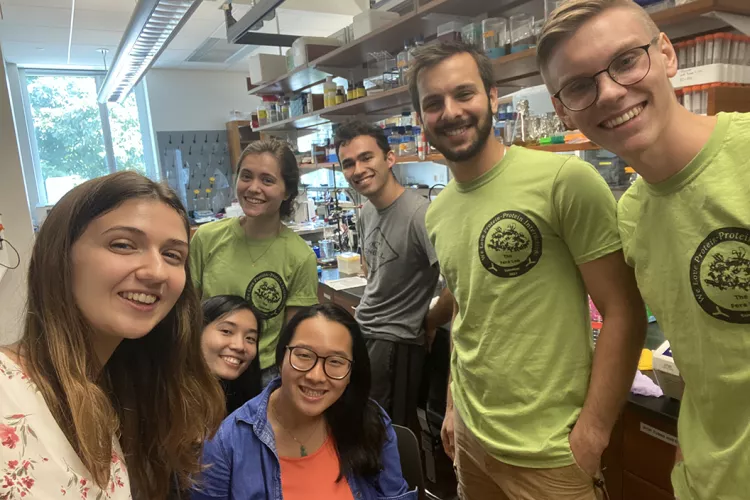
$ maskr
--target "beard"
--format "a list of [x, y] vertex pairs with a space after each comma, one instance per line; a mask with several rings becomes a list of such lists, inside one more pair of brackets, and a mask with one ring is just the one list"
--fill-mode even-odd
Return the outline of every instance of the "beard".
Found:
[[[492, 131], [492, 111], [489, 104], [485, 113], [477, 119], [473, 116], [458, 123], [454, 122], [445, 124], [438, 125], [434, 130], [424, 127], [426, 137], [432, 146], [436, 148], [448, 161], [455, 162], [461, 162], [469, 160], [478, 154], [483, 148], [487, 142]], [[471, 142], [468, 148], [458, 151], [450, 149], [450, 147], [441, 143], [441, 138], [444, 137], [444, 133], [447, 128], [455, 128], [458, 126], [476, 126], [477, 134], [476, 138]]]

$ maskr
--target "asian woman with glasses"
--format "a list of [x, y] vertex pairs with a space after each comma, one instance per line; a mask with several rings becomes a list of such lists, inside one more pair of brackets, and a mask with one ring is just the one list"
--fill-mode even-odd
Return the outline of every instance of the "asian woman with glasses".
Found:
[[362, 334], [354, 318], [342, 308], [331, 304], [322, 304], [300, 310], [282, 330], [276, 352], [276, 363], [281, 377], [272, 381], [261, 394], [230, 415], [222, 424], [216, 436], [205, 445], [203, 458], [204, 472], [198, 479], [191, 498], [196, 500], [263, 498], [271, 500], [297, 500], [381, 499], [416, 500], [417, 490], [410, 492], [402, 475], [395, 434], [388, 417], [370, 397], [370, 370], [368, 354]]

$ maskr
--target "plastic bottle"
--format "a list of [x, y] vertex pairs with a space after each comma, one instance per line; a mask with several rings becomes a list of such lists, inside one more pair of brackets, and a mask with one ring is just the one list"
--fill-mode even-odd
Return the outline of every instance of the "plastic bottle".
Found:
[[413, 134], [413, 128], [409, 125], [405, 127], [404, 135], [402, 139], [401, 149], [404, 156], [412, 156], [417, 154], [417, 144], [415, 138]]
[[704, 66], [704, 56], [705, 50], [704, 48], [706, 44], [706, 36], [699, 36], [695, 39], [696, 41], [695, 56], [695, 67]]
[[336, 93], [337, 87], [333, 80], [333, 76], [328, 76], [323, 86], [324, 92], [324, 109], [336, 105]]
[[408, 52], [407, 65], [411, 66], [415, 49], [416, 49], [424, 45], [424, 37], [421, 35], [419, 35], [414, 38], [413, 43], [411, 47]]
[[399, 85], [406, 85], [406, 77], [408, 69], [409, 47], [409, 40], [404, 40], [404, 49], [397, 54], [397, 66], [399, 74]]
[[281, 104], [281, 120], [285, 120], [290, 118], [290, 103], [289, 98], [283, 98], [280, 104]]
[[414, 132], [417, 139], [417, 153], [419, 160], [424, 161], [426, 158], [428, 146], [427, 146], [425, 138], [424, 133], [420, 127], [414, 127]]
[[364, 83], [365, 82], [361, 81], [357, 83], [356, 90], [356, 94], [355, 94], [357, 99], [367, 97], [367, 92], [365, 88]]
[[347, 82], [347, 101], [353, 100], [356, 99], [356, 92], [355, 87], [353, 82]]
[[342, 104], [347, 101], [346, 100], [346, 95], [345, 95], [343, 86], [338, 86], [336, 91], [335, 100], [335, 104], [337, 105]]
[[692, 39], [687, 42], [686, 47], [687, 45], [687, 50], [686, 67], [689, 68], [695, 67], [695, 60], [696, 40]]
[[715, 34], [705, 35], [704, 63], [704, 64], [709, 65], [714, 63], [713, 57], [714, 51], [714, 46], [716, 38]]

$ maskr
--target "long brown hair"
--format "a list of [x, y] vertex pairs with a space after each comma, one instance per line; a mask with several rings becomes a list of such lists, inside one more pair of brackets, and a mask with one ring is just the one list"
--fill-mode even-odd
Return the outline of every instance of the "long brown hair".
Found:
[[71, 247], [94, 219], [114, 209], [127, 200], [141, 198], [157, 200], [173, 208], [184, 220], [187, 236], [190, 224], [183, 205], [171, 190], [135, 173], [121, 172], [89, 181], [74, 188], [55, 205], [39, 231], [32, 253], [28, 276], [28, 302], [21, 347], [29, 375], [38, 387], [55, 419], [97, 484], [104, 489], [109, 481], [113, 436], [119, 437], [135, 496], [151, 499], [165, 499], [176, 482], [182, 490], [190, 486], [190, 475], [199, 471], [201, 443], [213, 434], [224, 416], [224, 401], [222, 391], [203, 360], [200, 345], [201, 307], [186, 265], [186, 285], [175, 306], [150, 333], [139, 339], [123, 339], [103, 368], [93, 351], [91, 326], [76, 305], [72, 284]]

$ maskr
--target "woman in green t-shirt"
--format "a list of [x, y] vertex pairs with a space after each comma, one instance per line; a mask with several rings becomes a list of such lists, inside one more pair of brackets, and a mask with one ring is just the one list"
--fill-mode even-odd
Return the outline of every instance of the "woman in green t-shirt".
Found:
[[295, 156], [286, 143], [275, 139], [252, 142], [241, 154], [237, 169], [236, 196], [245, 215], [238, 218], [228, 218], [201, 226], [191, 240], [190, 263], [192, 277], [203, 299], [224, 294], [243, 296], [258, 312], [264, 334], [259, 341], [259, 355], [262, 382], [264, 386], [279, 373], [274, 366], [274, 352], [282, 326], [299, 308], [317, 303], [317, 265], [315, 255], [305, 241], [283, 224], [282, 220], [292, 216], [294, 200], [297, 196], [300, 175]]

